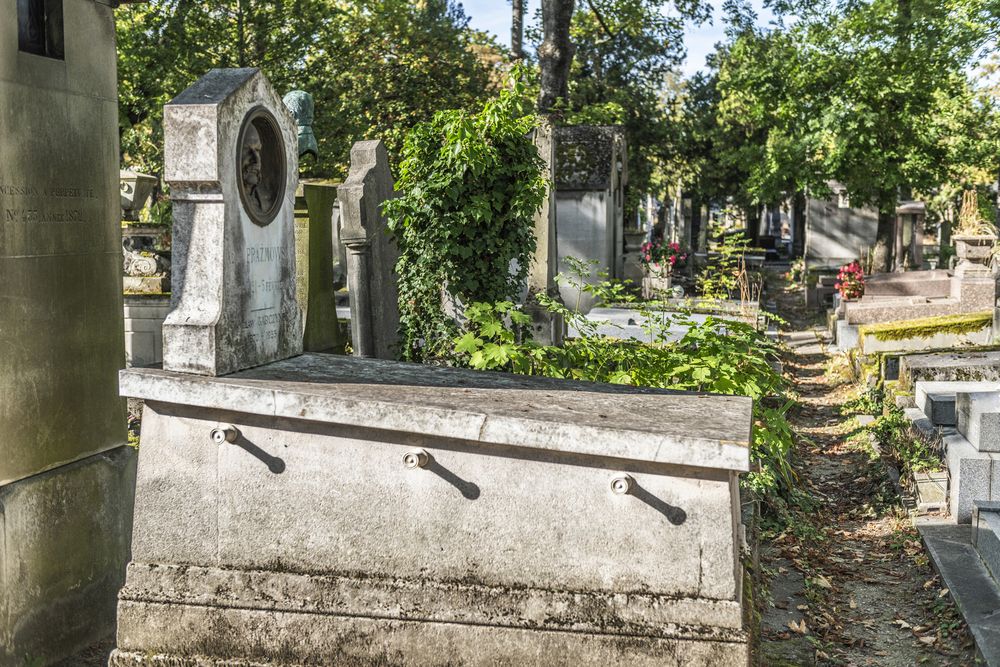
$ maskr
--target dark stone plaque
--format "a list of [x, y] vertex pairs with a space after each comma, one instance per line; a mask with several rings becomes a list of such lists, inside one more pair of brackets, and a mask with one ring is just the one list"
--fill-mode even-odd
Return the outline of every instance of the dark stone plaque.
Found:
[[242, 125], [237, 143], [239, 171], [237, 179], [241, 201], [244, 209], [254, 223], [264, 227], [272, 222], [281, 207], [286, 178], [286, 158], [284, 142], [276, 121], [271, 113], [263, 107], [256, 107], [247, 114]]

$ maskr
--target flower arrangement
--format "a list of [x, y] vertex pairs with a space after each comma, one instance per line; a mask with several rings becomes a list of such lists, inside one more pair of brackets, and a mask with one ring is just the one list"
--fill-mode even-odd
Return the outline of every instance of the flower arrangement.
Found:
[[865, 288], [864, 272], [859, 262], [856, 260], [840, 268], [838, 275], [838, 282], [835, 283], [835, 287], [839, 292], [842, 298], [847, 299], [854, 299], [863, 296]]
[[642, 244], [640, 258], [641, 262], [650, 274], [669, 275], [676, 264], [687, 259], [688, 254], [682, 251], [679, 243], [665, 243], [659, 240]]

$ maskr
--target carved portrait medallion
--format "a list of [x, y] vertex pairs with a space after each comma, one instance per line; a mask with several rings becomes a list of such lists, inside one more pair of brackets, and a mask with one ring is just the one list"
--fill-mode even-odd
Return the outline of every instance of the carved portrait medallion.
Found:
[[276, 121], [271, 113], [263, 107], [256, 107], [248, 112], [242, 124], [237, 145], [238, 174], [237, 179], [241, 201], [244, 209], [254, 223], [264, 227], [274, 220], [282, 204], [286, 180], [286, 161], [284, 142]]

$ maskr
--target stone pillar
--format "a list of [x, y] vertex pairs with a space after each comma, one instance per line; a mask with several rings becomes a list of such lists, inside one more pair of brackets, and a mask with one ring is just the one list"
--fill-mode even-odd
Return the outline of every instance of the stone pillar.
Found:
[[534, 133], [533, 140], [545, 165], [548, 189], [541, 207], [534, 217], [534, 233], [536, 241], [536, 249], [528, 276], [528, 292], [525, 307], [533, 322], [532, 334], [535, 341], [544, 345], [561, 345], [564, 337], [565, 324], [561, 316], [553, 314], [538, 303], [537, 295], [543, 293], [556, 300], [562, 300], [555, 279], [558, 262], [558, 250], [556, 224], [556, 202], [554, 191], [556, 181], [555, 168], [556, 139], [551, 120], [543, 118]]
[[398, 291], [395, 269], [399, 254], [394, 240], [388, 230], [382, 204], [394, 196], [393, 178], [385, 148], [381, 141], [361, 141], [354, 144], [351, 153], [351, 167], [347, 180], [337, 189], [341, 205], [341, 241], [347, 248], [348, 283], [350, 291], [352, 345], [354, 356], [393, 359], [397, 357], [399, 320]]
[[164, 369], [212, 376], [223, 375], [302, 353], [301, 312], [296, 301], [294, 217], [294, 197], [298, 181], [296, 124], [261, 72], [255, 68], [213, 69], [164, 107], [165, 179], [171, 186], [174, 222], [172, 309], [164, 324]]
[[116, 63], [113, 14], [108, 3], [79, 0], [47, 3], [0, 0], [0, 145], [0, 665], [50, 664], [112, 632], [115, 621], [115, 599], [128, 558], [135, 474], [135, 451], [127, 446], [125, 401], [118, 396], [118, 370], [124, 366], [124, 353]]
[[342, 352], [346, 341], [337, 316], [336, 307], [337, 278], [335, 272], [335, 237], [340, 231], [334, 229], [335, 220], [339, 224], [339, 212], [334, 211], [338, 205], [336, 185], [329, 183], [310, 182], [300, 184], [296, 197], [295, 235], [296, 239], [296, 278], [298, 303], [303, 312], [303, 351], [319, 351]]

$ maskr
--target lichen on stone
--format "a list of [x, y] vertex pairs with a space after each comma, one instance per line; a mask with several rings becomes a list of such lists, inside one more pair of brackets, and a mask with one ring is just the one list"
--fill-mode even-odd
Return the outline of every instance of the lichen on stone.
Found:
[[951, 334], [960, 335], [978, 331], [992, 324], [993, 318], [993, 311], [937, 316], [913, 320], [898, 321], [860, 326], [859, 332], [862, 337], [871, 336], [880, 341], [895, 341], [913, 338], [927, 338], [940, 334]]

